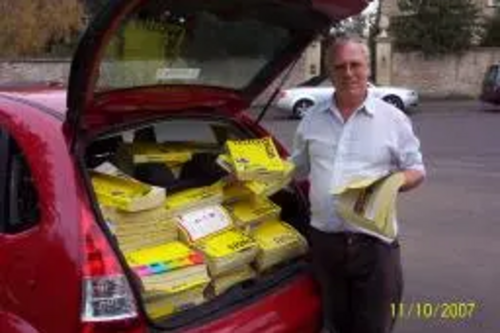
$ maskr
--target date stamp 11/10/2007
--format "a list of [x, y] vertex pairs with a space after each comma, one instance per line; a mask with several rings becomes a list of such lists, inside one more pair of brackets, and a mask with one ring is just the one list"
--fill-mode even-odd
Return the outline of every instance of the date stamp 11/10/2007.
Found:
[[454, 321], [472, 319], [478, 308], [476, 302], [472, 301], [459, 301], [455, 302], [413, 302], [391, 303], [391, 313], [394, 318], [401, 319], [420, 319], [424, 320], [433, 319]]

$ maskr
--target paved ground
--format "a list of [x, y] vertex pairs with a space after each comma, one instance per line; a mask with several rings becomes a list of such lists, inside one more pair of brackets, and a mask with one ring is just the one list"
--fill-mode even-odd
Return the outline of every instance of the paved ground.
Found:
[[[462, 333], [468, 332], [481, 333], [497, 332], [500, 328], [499, 310], [500, 306], [500, 206], [500, 113], [478, 111], [483, 107], [473, 101], [430, 101], [422, 104], [418, 113], [412, 115], [415, 129], [421, 138], [428, 169], [428, 179], [424, 186], [415, 191], [401, 196], [399, 214], [401, 222], [405, 281], [405, 318], [399, 318], [395, 333], [445, 332]], [[273, 110], [265, 118], [264, 124], [281, 138], [286, 145], [291, 145], [293, 133], [298, 123]]]

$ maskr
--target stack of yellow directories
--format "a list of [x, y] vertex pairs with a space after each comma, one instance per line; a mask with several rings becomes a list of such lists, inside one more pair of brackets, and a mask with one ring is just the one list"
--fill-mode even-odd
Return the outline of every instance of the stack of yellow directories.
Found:
[[223, 204], [232, 204], [238, 201], [247, 199], [252, 198], [253, 194], [251, 190], [247, 188], [243, 182], [225, 182], [223, 189]]
[[230, 140], [226, 141], [226, 147], [229, 158], [229, 164], [238, 179], [243, 181], [254, 180], [270, 179], [277, 176], [282, 176], [284, 171], [283, 161], [278, 153], [273, 141], [271, 137], [265, 137], [263, 138], [258, 138], [239, 140]]
[[149, 292], [145, 293], [144, 297], [146, 312], [151, 319], [157, 319], [175, 314], [175, 313], [187, 310], [203, 303], [206, 301], [204, 294], [206, 288], [205, 285], [201, 285], [176, 293], [168, 293], [159, 291]]
[[254, 227], [260, 223], [267, 220], [280, 218], [281, 207], [265, 197], [252, 197], [249, 199], [240, 201], [230, 204], [224, 205], [231, 215], [235, 224], [239, 227], [246, 231]]
[[[291, 182], [295, 168], [294, 164], [288, 161], [284, 160], [282, 162], [283, 166], [283, 170], [280, 174], [276, 174], [272, 177], [262, 177], [251, 180], [234, 183], [228, 185], [228, 190], [232, 191], [225, 196], [225, 202], [235, 201], [230, 199], [232, 199], [238, 195], [241, 197], [250, 195], [263, 196], [271, 196], [286, 186]], [[231, 173], [235, 174], [235, 170], [230, 156], [226, 154], [220, 154], [217, 159], [217, 163], [227, 171]]]
[[256, 180], [245, 182], [245, 186], [255, 195], [260, 196], [270, 196], [274, 194], [286, 186], [292, 181], [293, 175], [295, 169], [295, 165], [288, 161], [283, 161], [284, 169], [282, 176], [277, 176], [271, 179]]
[[178, 216], [176, 220], [179, 231], [179, 238], [183, 241], [190, 244], [215, 235], [231, 229], [234, 226], [231, 218], [227, 211], [220, 205], [214, 205], [201, 208]]
[[199, 304], [202, 300], [203, 290], [210, 281], [203, 255], [180, 242], [175, 241], [161, 245], [128, 253], [126, 259], [129, 265], [142, 281], [145, 291], [146, 309], [152, 317], [161, 317], [183, 309], [189, 306]]
[[301, 255], [307, 252], [307, 243], [301, 234], [292, 227], [286, 223], [278, 220], [271, 220], [260, 224], [251, 233], [252, 238], [256, 241], [259, 246], [260, 250], [255, 262], [255, 266], [258, 271], [264, 271], [273, 266]]
[[248, 265], [245, 265], [243, 268], [237, 269], [221, 275], [214, 277], [211, 282], [208, 289], [208, 293], [213, 297], [217, 296], [223, 293], [233, 286], [246, 281], [256, 278], [257, 276], [256, 272]]
[[243, 268], [255, 259], [258, 252], [258, 248], [256, 242], [251, 238], [245, 235], [241, 232], [233, 229], [202, 239], [194, 243], [195, 247], [204, 253], [209, 268], [210, 276], [215, 277], [239, 269]]
[[137, 212], [127, 212], [116, 209], [103, 207], [102, 211], [106, 221], [112, 232], [116, 237], [118, 241], [121, 250], [126, 253], [144, 248], [162, 244], [173, 241], [178, 239], [178, 232], [176, 223], [168, 214], [165, 208], [163, 206], [153, 209]]

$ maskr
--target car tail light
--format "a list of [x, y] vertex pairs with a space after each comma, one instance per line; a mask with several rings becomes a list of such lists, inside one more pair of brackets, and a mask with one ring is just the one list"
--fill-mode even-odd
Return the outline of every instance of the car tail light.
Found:
[[280, 90], [278, 94], [277, 99], [281, 99], [286, 97], [286, 91], [282, 90]]
[[83, 248], [84, 262], [83, 267], [82, 304], [81, 317], [84, 333], [119, 332], [134, 333], [145, 332], [145, 327], [138, 314], [136, 302], [129, 283], [111, 247], [103, 233], [96, 224], [92, 215], [86, 209], [82, 216], [83, 238]]

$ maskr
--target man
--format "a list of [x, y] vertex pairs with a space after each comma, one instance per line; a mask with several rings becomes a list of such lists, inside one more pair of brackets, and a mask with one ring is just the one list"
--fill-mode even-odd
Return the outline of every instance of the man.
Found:
[[328, 104], [315, 108], [299, 124], [294, 141], [294, 150], [291, 158], [299, 170], [309, 175], [311, 186], [309, 196], [311, 207], [311, 243], [313, 263], [321, 289], [325, 329], [333, 333], [384, 333], [391, 332], [395, 317], [391, 312], [391, 305], [400, 302], [402, 291], [402, 275], [398, 239], [391, 242], [369, 235], [359, 228], [341, 219], [335, 208], [337, 199], [334, 190], [359, 177], [380, 177], [396, 172], [402, 172], [404, 176], [402, 191], [413, 189], [423, 181], [425, 173], [419, 141], [413, 132], [410, 121], [402, 112], [385, 102], [370, 95], [367, 90], [369, 72], [369, 54], [366, 45], [351, 36], [334, 39], [327, 49], [326, 58], [330, 78], [336, 90]]

